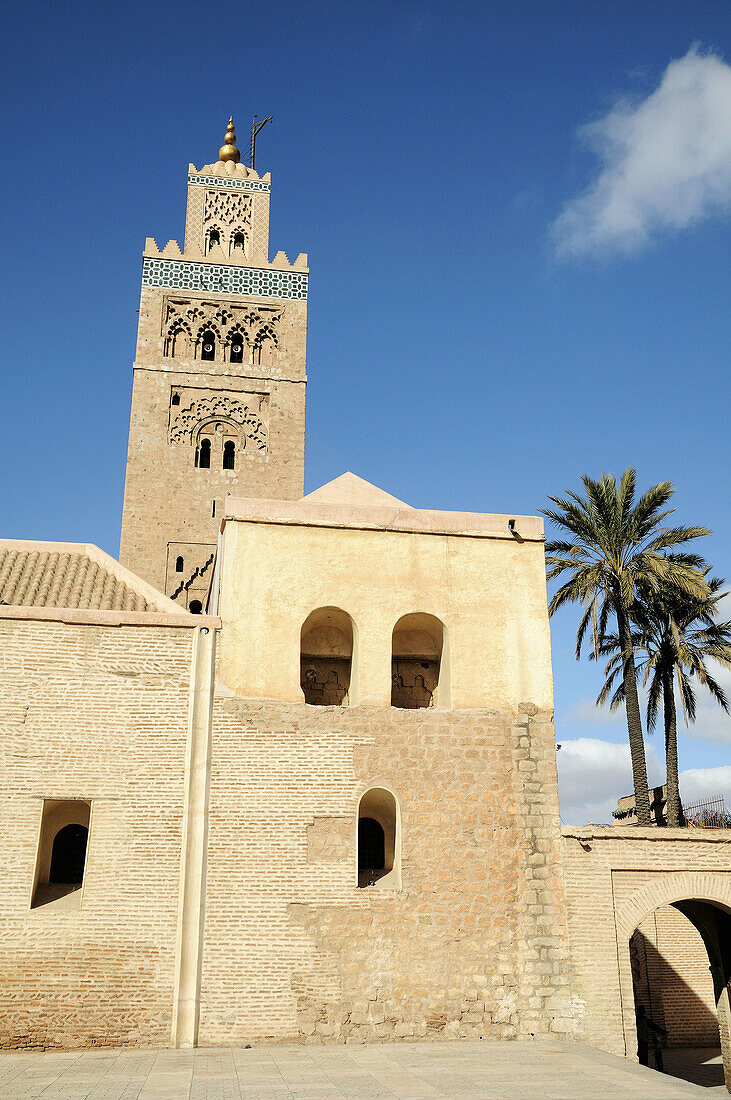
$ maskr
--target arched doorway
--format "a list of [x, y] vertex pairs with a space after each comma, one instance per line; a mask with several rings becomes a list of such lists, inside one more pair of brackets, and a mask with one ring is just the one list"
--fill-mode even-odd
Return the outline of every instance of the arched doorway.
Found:
[[629, 945], [638, 1059], [651, 1067], [706, 1087], [718, 1087], [731, 1080], [728, 983], [731, 976], [731, 915], [719, 905], [700, 899], [682, 899], [659, 905], [642, 919], [630, 937]]

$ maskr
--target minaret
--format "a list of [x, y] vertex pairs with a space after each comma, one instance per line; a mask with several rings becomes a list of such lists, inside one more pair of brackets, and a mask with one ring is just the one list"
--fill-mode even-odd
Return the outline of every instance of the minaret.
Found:
[[208, 586], [224, 498], [228, 495], [296, 499], [303, 494], [306, 332], [307, 256], [301, 253], [292, 265], [282, 251], [268, 261], [270, 178], [242, 165], [231, 118], [216, 162], [199, 169], [189, 164], [184, 251], [172, 240], [162, 250], [148, 237], [144, 252], [120, 555], [121, 563], [183, 605], [197, 612]]

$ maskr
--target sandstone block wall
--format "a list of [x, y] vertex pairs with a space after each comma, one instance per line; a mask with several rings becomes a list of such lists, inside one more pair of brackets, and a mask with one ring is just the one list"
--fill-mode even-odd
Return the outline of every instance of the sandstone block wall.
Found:
[[[402, 711], [381, 707], [325, 707], [219, 698], [214, 709], [206, 904], [199, 1041], [200, 1045], [268, 1041], [382, 1040], [429, 1037], [506, 1038], [571, 1029], [564, 904], [560, 879], [553, 727], [550, 715], [527, 705], [520, 714], [487, 711]], [[356, 887], [356, 822], [359, 797], [372, 786], [387, 786], [398, 798], [401, 815], [401, 890]]]
[[[3, 872], [0, 881], [0, 1045], [6, 1048], [68, 1048], [108, 1045], [167, 1045], [170, 1041], [175, 972], [187, 716], [193, 630], [150, 626], [77, 624], [2, 618], [0, 622], [0, 789], [4, 810], [0, 823]], [[30, 907], [43, 799], [87, 799], [93, 805], [81, 908]]]
[[[277, 303], [279, 345], [269, 364], [225, 362], [220, 345], [214, 362], [165, 353], [164, 319], [168, 300], [182, 297], [156, 288], [142, 288], [137, 353], [135, 363], [120, 558], [123, 564], [170, 596], [181, 581], [173, 566], [179, 553], [185, 558], [184, 580], [207, 560], [215, 545], [227, 495], [299, 499], [303, 492], [305, 387], [306, 302]], [[236, 434], [235, 469], [225, 471], [215, 435], [210, 468], [196, 468], [196, 425], [191, 431], [187, 421], [206, 422], [215, 407], [222, 422], [230, 422]], [[227, 309], [220, 296], [187, 294], [183, 298], [199, 310]], [[255, 431], [235, 420], [238, 407], [245, 406], [262, 428]], [[189, 598], [207, 590], [210, 572], [201, 584], [193, 584], [178, 601], [185, 607]], [[236, 299], [237, 308], [255, 312], [263, 304]], [[184, 413], [183, 431], [177, 427]]]

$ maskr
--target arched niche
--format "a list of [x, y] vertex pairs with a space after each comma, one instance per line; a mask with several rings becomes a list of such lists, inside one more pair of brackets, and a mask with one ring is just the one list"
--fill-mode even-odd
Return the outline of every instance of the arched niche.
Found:
[[450, 707], [448, 650], [445, 627], [439, 619], [429, 613], [417, 612], [403, 616], [394, 626], [392, 637], [392, 682], [391, 705], [400, 709], [418, 709], [435, 706]]
[[354, 694], [353, 659], [355, 633], [353, 621], [345, 611], [336, 607], [329, 606], [316, 609], [310, 613], [301, 628], [300, 643], [300, 680], [305, 702], [311, 705], [345, 706], [352, 702]]
[[36, 908], [46, 905], [67, 909], [79, 908], [85, 868], [91, 813], [91, 804], [84, 800], [45, 800], [43, 807], [31, 908]]
[[636, 1050], [639, 1063], [700, 1085], [719, 1088], [731, 1081], [731, 1039], [729, 1010], [731, 919], [726, 908], [697, 898], [685, 898], [657, 907], [640, 922], [629, 939], [629, 958], [633, 1000], [625, 999], [626, 1016], [627, 1054], [631, 1058]]
[[399, 804], [394, 794], [388, 788], [377, 786], [365, 792], [359, 800], [357, 820], [357, 883], [359, 888], [399, 889], [401, 885], [400, 868], [401, 829]]

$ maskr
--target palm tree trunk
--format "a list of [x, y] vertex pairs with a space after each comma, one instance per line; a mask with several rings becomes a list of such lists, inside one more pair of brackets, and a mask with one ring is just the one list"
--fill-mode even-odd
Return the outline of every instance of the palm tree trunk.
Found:
[[651, 825], [648, 783], [642, 725], [636, 679], [636, 672], [630, 626], [626, 611], [618, 598], [615, 605], [620, 643], [622, 648], [625, 707], [632, 767], [637, 821], [639, 825], [647, 826]]
[[665, 671], [662, 678], [665, 733], [667, 789], [667, 826], [676, 827], [681, 827], [681, 806], [679, 792], [676, 711], [675, 705], [673, 680], [671, 672]]

